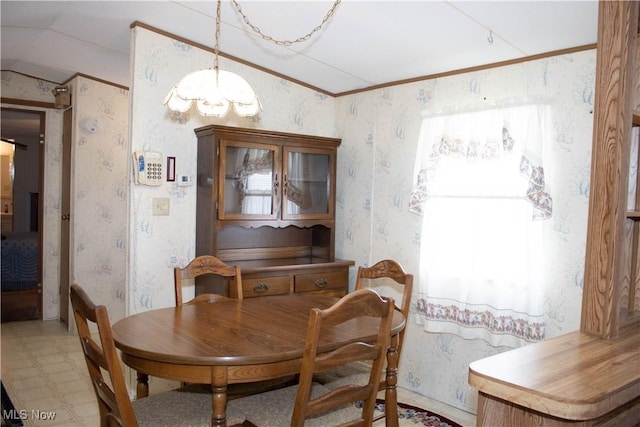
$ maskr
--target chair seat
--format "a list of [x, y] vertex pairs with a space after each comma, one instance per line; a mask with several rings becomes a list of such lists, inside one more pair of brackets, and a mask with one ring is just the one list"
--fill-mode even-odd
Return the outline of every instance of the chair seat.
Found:
[[[233, 408], [234, 412], [243, 414], [244, 418], [252, 424], [259, 427], [281, 427], [290, 425], [297, 392], [297, 385], [266, 392], [228, 402], [227, 408]], [[308, 418], [305, 422], [305, 427], [326, 427], [339, 425], [347, 421], [360, 418], [363, 411], [350, 404], [342, 408], [317, 417]], [[330, 390], [319, 384], [312, 384], [311, 397], [314, 398]]]
[[[190, 426], [211, 426], [212, 400], [211, 391], [198, 385], [194, 385], [149, 396], [132, 402], [133, 407], [139, 426], [157, 427]], [[246, 420], [244, 416], [232, 407], [227, 407], [227, 425], [242, 424]], [[204, 411], [203, 408], [210, 408]]]

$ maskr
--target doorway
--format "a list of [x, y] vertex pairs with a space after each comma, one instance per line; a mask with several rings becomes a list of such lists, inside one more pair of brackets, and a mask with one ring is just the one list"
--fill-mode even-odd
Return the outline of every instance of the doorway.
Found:
[[2, 271], [1, 322], [42, 319], [42, 268], [43, 252], [42, 247], [43, 191], [44, 185], [43, 181], [45, 118], [45, 112], [18, 109], [2, 108], [0, 120], [2, 141], [0, 158], [1, 196], [0, 210], [2, 217]]

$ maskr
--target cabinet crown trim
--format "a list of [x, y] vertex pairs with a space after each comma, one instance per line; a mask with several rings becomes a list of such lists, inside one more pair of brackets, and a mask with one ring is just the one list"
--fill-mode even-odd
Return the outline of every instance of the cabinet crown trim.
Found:
[[214, 135], [222, 139], [230, 138], [235, 139], [241, 138], [246, 141], [258, 141], [261, 143], [270, 143], [278, 145], [293, 145], [302, 144], [306, 146], [312, 145], [316, 145], [328, 148], [337, 148], [341, 143], [341, 139], [337, 138], [320, 136], [291, 133], [258, 129], [252, 129], [215, 125], [210, 125], [195, 129], [195, 133], [199, 137]]

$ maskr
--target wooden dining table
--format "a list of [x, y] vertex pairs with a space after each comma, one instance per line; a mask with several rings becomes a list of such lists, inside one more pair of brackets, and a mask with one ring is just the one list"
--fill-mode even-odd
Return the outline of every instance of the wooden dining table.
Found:
[[[137, 398], [148, 396], [148, 375], [189, 383], [212, 384], [212, 411], [211, 426], [226, 426], [227, 388], [229, 384], [255, 382], [280, 378], [300, 373], [308, 318], [312, 308], [326, 309], [339, 300], [332, 297], [296, 293], [283, 295], [199, 303], [152, 310], [124, 318], [113, 325], [113, 336], [124, 363], [138, 372]], [[321, 337], [319, 352], [328, 352], [348, 342], [357, 341], [374, 342], [378, 325], [375, 319], [362, 318], [342, 324]], [[392, 339], [387, 353], [385, 422], [387, 426], [398, 426], [396, 383], [398, 362], [397, 339]], [[405, 325], [404, 315], [396, 310], [392, 326], [392, 334], [395, 338]]]

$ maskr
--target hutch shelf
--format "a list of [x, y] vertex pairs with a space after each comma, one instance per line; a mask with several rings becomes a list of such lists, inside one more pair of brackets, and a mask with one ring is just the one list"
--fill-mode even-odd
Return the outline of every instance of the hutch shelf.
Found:
[[[196, 247], [196, 255], [210, 254], [241, 268], [244, 296], [249, 297], [298, 292], [315, 292], [335, 296], [343, 296], [348, 290], [349, 267], [354, 265], [354, 261], [335, 259], [335, 213], [336, 157], [340, 139], [213, 125], [195, 129], [198, 141]], [[196, 281], [196, 293], [219, 291], [213, 282], [204, 279]]]

